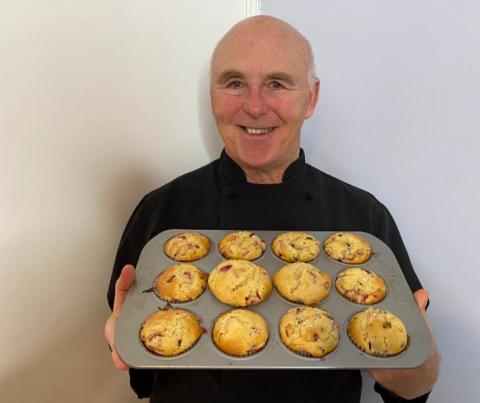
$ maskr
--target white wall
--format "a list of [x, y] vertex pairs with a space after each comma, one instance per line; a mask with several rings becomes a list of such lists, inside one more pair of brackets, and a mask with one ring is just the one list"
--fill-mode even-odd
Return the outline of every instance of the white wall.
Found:
[[246, 0], [214, 1], [0, 1], [0, 215], [0, 295], [1, 317], [0, 400], [5, 403], [28, 402], [116, 403], [136, 401], [126, 375], [114, 370], [103, 335], [104, 322], [108, 314], [106, 290], [117, 245], [127, 218], [143, 194], [182, 173], [208, 162], [219, 154], [220, 144], [211, 118], [208, 94], [208, 60], [215, 43], [232, 24], [247, 15]]
[[[478, 401], [476, 382], [479, 361], [480, 315], [478, 296], [479, 271], [478, 266], [480, 223], [479, 205], [480, 141], [480, 3], [473, 1], [295, 1], [262, 0], [262, 13], [278, 16], [293, 24], [312, 42], [322, 86], [317, 114], [305, 126], [303, 143], [309, 162], [325, 171], [372, 192], [389, 207], [400, 228], [415, 268], [423, 284], [431, 293], [430, 316], [442, 356], [441, 375], [429, 401], [445, 403]], [[374, 403], [381, 400], [368, 387], [362, 402]]]

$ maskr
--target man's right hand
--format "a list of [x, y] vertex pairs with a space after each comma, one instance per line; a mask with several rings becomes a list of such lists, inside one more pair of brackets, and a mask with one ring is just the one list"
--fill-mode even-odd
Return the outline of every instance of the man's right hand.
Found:
[[135, 280], [135, 268], [131, 265], [127, 265], [123, 267], [120, 275], [115, 284], [115, 296], [113, 310], [105, 325], [105, 337], [111, 349], [112, 359], [115, 366], [120, 370], [124, 371], [129, 368], [126, 363], [122, 361], [115, 348], [114, 337], [116, 323], [120, 315], [121, 310], [129, 288]]

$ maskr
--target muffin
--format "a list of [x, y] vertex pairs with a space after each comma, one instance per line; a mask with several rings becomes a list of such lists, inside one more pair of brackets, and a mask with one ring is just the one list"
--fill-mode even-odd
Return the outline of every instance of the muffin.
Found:
[[329, 295], [331, 287], [331, 278], [329, 274], [319, 270], [309, 263], [298, 262], [284, 266], [274, 275], [273, 280], [274, 285], [282, 296], [289, 301], [309, 305], [315, 304], [321, 301]]
[[280, 235], [275, 238], [272, 244], [272, 249], [276, 256], [287, 262], [308, 262], [314, 260], [319, 255], [320, 249], [320, 245], [317, 239], [307, 233], [299, 232], [288, 232]]
[[178, 355], [190, 349], [198, 340], [205, 331], [199, 320], [194, 314], [182, 309], [178, 309], [167, 306], [167, 307], [156, 312], [147, 318], [142, 324], [140, 331], [140, 339], [147, 349], [159, 355], [168, 357]]
[[191, 262], [202, 258], [208, 254], [210, 247], [210, 242], [208, 238], [201, 234], [192, 232], [184, 232], [169, 239], [164, 246], [164, 251], [167, 256], [173, 260], [181, 262]]
[[337, 277], [335, 284], [337, 291], [346, 299], [354, 303], [368, 305], [377, 303], [383, 300], [386, 294], [386, 286], [382, 278], [370, 271], [360, 268], [350, 268], [341, 272]]
[[360, 264], [366, 262], [370, 257], [372, 253], [371, 244], [359, 236], [351, 233], [339, 232], [332, 235], [325, 240], [324, 245], [325, 252], [333, 259], [344, 263], [353, 264]]
[[219, 251], [225, 258], [230, 259], [254, 260], [258, 258], [262, 255], [266, 248], [265, 243], [263, 240], [251, 231], [239, 231], [228, 235], [221, 240], [219, 244]]
[[281, 317], [279, 329], [281, 340], [290, 350], [301, 355], [319, 358], [323, 357], [335, 349], [339, 342], [339, 330], [330, 313], [322, 309], [311, 307], [297, 307], [290, 310]]
[[268, 273], [265, 269], [251, 262], [244, 260], [226, 260], [215, 267], [208, 277], [208, 285], [215, 297], [222, 302], [234, 306], [247, 306], [257, 304], [268, 298], [272, 290], [272, 282]]
[[391, 313], [385, 310], [379, 309], [370, 308], [357, 313], [349, 320], [347, 332], [351, 341], [361, 350], [370, 355], [386, 357], [396, 355], [403, 351], [407, 347], [408, 339], [407, 329], [401, 320]]
[[216, 320], [212, 330], [212, 338], [214, 343], [221, 351], [234, 356], [246, 356], [254, 354], [263, 348], [267, 342], [269, 335], [268, 327], [266, 321], [257, 313], [244, 309], [235, 309], [222, 314]]
[[156, 280], [154, 290], [158, 297], [165, 301], [173, 303], [180, 303], [194, 300], [202, 294], [207, 285], [207, 274], [202, 271], [193, 264], [182, 263], [180, 264], [172, 265], [160, 274]]

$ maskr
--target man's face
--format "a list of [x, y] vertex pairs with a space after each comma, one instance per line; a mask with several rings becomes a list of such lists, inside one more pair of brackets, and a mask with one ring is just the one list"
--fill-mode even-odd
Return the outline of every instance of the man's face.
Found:
[[318, 81], [311, 89], [308, 82], [308, 54], [304, 43], [298, 43], [298, 39], [269, 32], [259, 32], [254, 29], [224, 38], [217, 50], [212, 61], [211, 94], [212, 110], [221, 136], [225, 144], [227, 154], [244, 169], [265, 172], [284, 169], [298, 157], [301, 127], [305, 119], [310, 117], [314, 110], [318, 94]]

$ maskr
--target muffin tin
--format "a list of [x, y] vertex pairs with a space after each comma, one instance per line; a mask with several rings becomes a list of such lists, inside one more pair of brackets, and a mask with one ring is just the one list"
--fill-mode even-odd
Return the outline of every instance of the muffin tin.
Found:
[[[142, 322], [151, 314], [167, 304], [152, 293], [142, 292], [153, 286], [156, 278], [163, 270], [176, 263], [164, 254], [163, 247], [166, 241], [179, 233], [189, 231], [202, 233], [211, 240], [211, 248], [206, 257], [191, 263], [208, 273], [224, 259], [218, 251], [218, 244], [223, 237], [237, 230], [199, 230], [173, 229], [162, 232], [150, 240], [142, 250], [136, 269], [136, 281], [130, 288], [116, 327], [115, 337], [116, 349], [123, 360], [132, 368], [200, 368], [289, 369], [353, 369], [376, 368], [410, 368], [419, 366], [426, 360], [431, 350], [431, 337], [425, 322], [393, 253], [382, 241], [368, 233], [352, 231], [372, 244], [373, 254], [367, 262], [359, 265], [344, 264], [329, 258], [323, 250], [323, 241], [336, 231], [307, 231], [322, 244], [320, 255], [310, 263], [332, 276], [332, 289], [329, 296], [315, 306], [329, 311], [339, 326], [340, 342], [335, 350], [321, 359], [301, 356], [291, 351], [282, 343], [278, 330], [280, 319], [290, 308], [301, 305], [286, 301], [275, 289], [267, 300], [246, 308], [258, 313], [267, 321], [270, 331], [269, 340], [261, 351], [246, 357], [233, 357], [221, 352], [212, 342], [211, 331], [214, 321], [221, 313], [234, 308], [219, 302], [208, 288], [195, 301], [170, 305], [194, 312], [202, 321], [202, 325], [207, 331], [191, 349], [175, 357], [161, 357], [147, 350], [138, 338]], [[409, 345], [405, 351], [393, 357], [377, 357], [364, 353], [351, 343], [346, 331], [350, 316], [370, 306], [389, 311], [401, 319], [407, 328], [409, 336]], [[383, 301], [372, 305], [362, 305], [349, 302], [337, 292], [334, 285], [336, 277], [340, 272], [349, 267], [360, 267], [374, 272], [383, 278], [387, 287], [387, 295]], [[288, 263], [275, 256], [271, 249], [273, 238], [287, 231], [257, 231], [251, 229], [266, 242], [267, 248], [264, 254], [253, 262], [267, 269], [271, 277], [282, 267]]]

